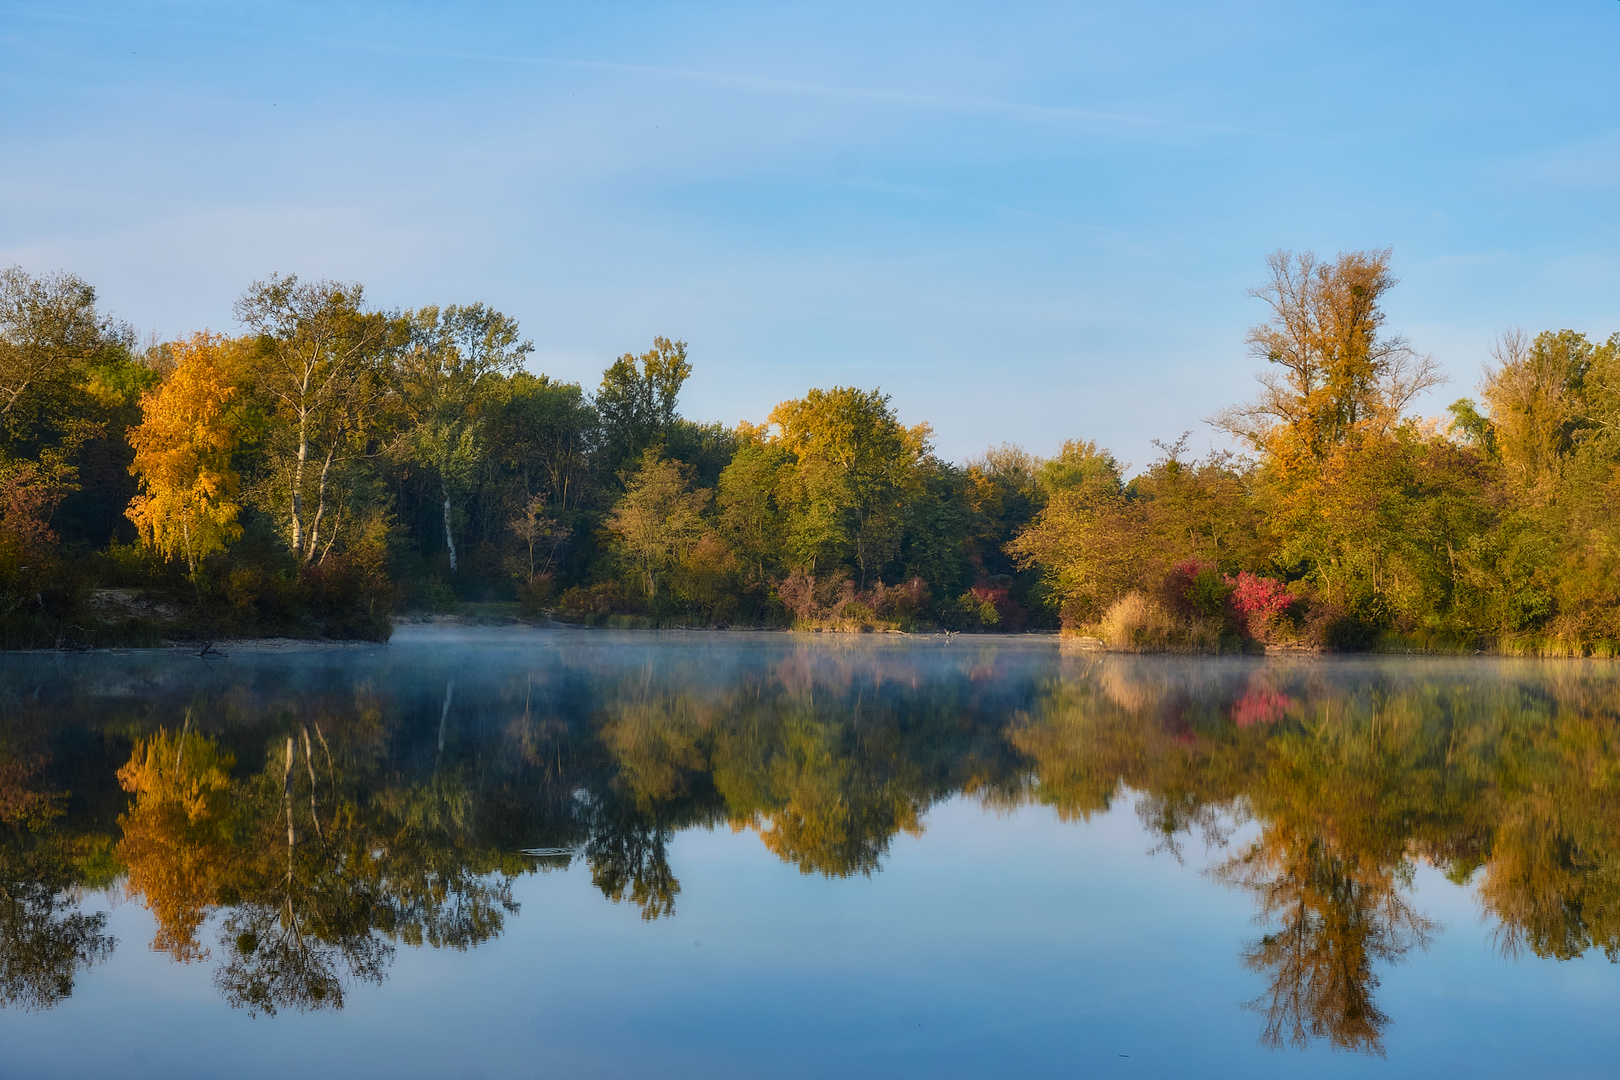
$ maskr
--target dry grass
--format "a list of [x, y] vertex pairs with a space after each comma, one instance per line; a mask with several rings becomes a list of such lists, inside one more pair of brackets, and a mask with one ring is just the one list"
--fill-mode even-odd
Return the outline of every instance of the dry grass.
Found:
[[1140, 592], [1131, 592], [1122, 597], [1109, 608], [1097, 628], [1098, 634], [1111, 650], [1128, 652], [1215, 653], [1222, 651], [1223, 642], [1220, 626], [1212, 621], [1180, 619]]
[[1620, 643], [1607, 639], [1588, 641], [1548, 635], [1515, 635], [1498, 639], [1491, 651], [1501, 656], [1543, 658], [1578, 658], [1585, 657], [1611, 659], [1620, 654]]

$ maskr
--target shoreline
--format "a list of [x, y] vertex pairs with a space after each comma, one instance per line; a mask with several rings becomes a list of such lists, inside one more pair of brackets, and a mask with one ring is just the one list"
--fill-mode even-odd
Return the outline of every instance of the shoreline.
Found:
[[1504, 651], [1498, 648], [1452, 649], [1386, 647], [1355, 650], [1293, 644], [1272, 644], [1236, 651], [1115, 648], [1096, 637], [1050, 630], [967, 632], [932, 630], [905, 631], [881, 628], [846, 629], [826, 627], [616, 626], [559, 620], [548, 615], [529, 617], [478, 613], [412, 614], [393, 620], [389, 640], [262, 636], [184, 640], [165, 638], [159, 644], [81, 648], [33, 648], [0, 650], [0, 655], [52, 655], [162, 653], [189, 653], [203, 660], [226, 659], [233, 651], [260, 654], [305, 651], [371, 650], [386, 647], [398, 632], [412, 637], [412, 631], [590, 631], [632, 634], [692, 633], [824, 636], [839, 639], [880, 639], [907, 638], [947, 645], [999, 640], [1048, 640], [1066, 654], [1203, 659], [1221, 657], [1261, 659], [1383, 657], [1612, 661], [1620, 657], [1571, 651]]

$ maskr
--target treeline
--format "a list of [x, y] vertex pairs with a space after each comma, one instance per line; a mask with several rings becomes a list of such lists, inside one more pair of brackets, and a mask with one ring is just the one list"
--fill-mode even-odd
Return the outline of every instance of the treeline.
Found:
[[655, 625], [793, 625], [835, 628], [1074, 629], [1125, 649], [1244, 649], [1265, 643], [1614, 653], [1620, 637], [1620, 440], [1620, 334], [1598, 345], [1574, 331], [1504, 335], [1478, 401], [1458, 400], [1444, 422], [1410, 416], [1413, 399], [1441, 381], [1434, 363], [1385, 330], [1380, 300], [1393, 284], [1387, 251], [1347, 253], [1330, 262], [1278, 252], [1260, 296], [1272, 311], [1248, 342], [1265, 367], [1257, 400], [1210, 417], [1247, 450], [1190, 459], [1185, 435], [1136, 477], [1095, 443], [1074, 440], [1048, 461], [1006, 444], [961, 467], [937, 457], [927, 424], [904, 425], [883, 393], [835, 386], [777, 406], [762, 423], [728, 428], [682, 417], [678, 396], [692, 369], [684, 343], [658, 338], [648, 352], [615, 359], [593, 392], [525, 370], [531, 349], [514, 320], [481, 304], [386, 312], [367, 307], [360, 286], [277, 277], [252, 286], [235, 305], [240, 331], [145, 344], [97, 310], [94, 289], [71, 275], [0, 274], [0, 628], [8, 645], [76, 645], [251, 633], [386, 637], [392, 613], [500, 603], [565, 620]]
[[839, 387], [779, 405], [761, 426], [702, 424], [679, 415], [679, 392], [692, 371], [684, 343], [657, 338], [648, 352], [615, 359], [593, 393], [523, 369], [531, 348], [512, 319], [481, 304], [389, 312], [367, 308], [360, 286], [277, 277], [251, 287], [236, 304], [240, 335], [204, 333], [138, 348], [133, 332], [100, 316], [91, 287], [68, 275], [32, 277], [17, 268], [5, 274], [4, 374], [0, 582], [11, 645], [155, 632], [218, 635], [271, 632], [386, 637], [391, 613], [502, 603], [582, 621], [637, 620], [659, 624], [1026, 625], [1032, 616], [1018, 600], [1034, 582], [1002, 549], [1033, 507], [1000, 498], [994, 483], [936, 457], [927, 425], [902, 426], [885, 394]]

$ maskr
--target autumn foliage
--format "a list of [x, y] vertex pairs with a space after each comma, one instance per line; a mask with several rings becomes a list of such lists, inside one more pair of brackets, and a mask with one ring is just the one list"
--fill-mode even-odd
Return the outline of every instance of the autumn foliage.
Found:
[[171, 347], [175, 367], [161, 386], [141, 398], [142, 423], [130, 433], [136, 456], [130, 470], [139, 477], [141, 490], [126, 512], [144, 541], [165, 557], [182, 557], [194, 572], [198, 559], [223, 549], [242, 532], [238, 520], [240, 481], [230, 461], [238, 439], [238, 420], [231, 407], [240, 390], [228, 382], [224, 364], [233, 344], [218, 336], [201, 333]]
[[96, 311], [94, 289], [72, 277], [0, 276], [0, 635], [26, 645], [266, 634], [386, 637], [393, 614], [495, 603], [522, 617], [636, 626], [792, 626], [837, 630], [1072, 631], [1130, 649], [1384, 648], [1611, 654], [1620, 650], [1620, 539], [1613, 512], [1620, 473], [1620, 335], [1599, 343], [1573, 331], [1502, 335], [1477, 400], [1460, 399], [1443, 419], [1416, 415], [1441, 369], [1388, 324], [1384, 303], [1397, 283], [1388, 249], [1337, 254], [1276, 252], [1254, 296], [1264, 307], [1246, 342], [1260, 369], [1255, 397], [1208, 417], [1231, 446], [1198, 454], [1188, 431], [1134, 475], [1094, 440], [1070, 438], [1048, 458], [1006, 443], [960, 465], [935, 453], [932, 433], [879, 388], [816, 387], [735, 428], [687, 419], [678, 404], [695, 362], [685, 342], [665, 337], [610, 362], [592, 389], [525, 370], [535, 350], [512, 318], [479, 302], [378, 311], [360, 285], [276, 275], [250, 285], [235, 306], [239, 336], [204, 333], [143, 347]]

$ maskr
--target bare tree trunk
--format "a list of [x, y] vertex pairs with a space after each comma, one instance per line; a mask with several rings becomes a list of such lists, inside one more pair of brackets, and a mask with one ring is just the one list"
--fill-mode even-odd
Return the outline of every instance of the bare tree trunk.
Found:
[[321, 523], [325, 513], [326, 505], [325, 497], [330, 469], [333, 462], [337, 445], [335, 440], [324, 461], [318, 484], [318, 502], [316, 514], [310, 530], [307, 553], [299, 552], [306, 562], [312, 559], [318, 547]]
[[340, 532], [346, 504], [339, 501], [335, 518], [327, 541], [317, 562], [323, 562], [335, 544]]
[[866, 587], [867, 573], [868, 550], [867, 517], [857, 511], [856, 518], [855, 541], [857, 563], [859, 568], [860, 591], [864, 592]]
[[299, 421], [299, 447], [291, 487], [291, 546], [295, 554], [303, 556], [304, 540], [302, 522], [302, 484], [304, 468], [308, 453], [307, 429], [308, 425], [308, 409], [301, 409]]
[[457, 554], [453, 538], [451, 524], [451, 500], [447, 492], [443, 501], [443, 519], [445, 539], [448, 553], [451, 572], [456, 573], [458, 568]]
[[317, 722], [315, 725], [316, 736], [322, 744], [324, 753], [328, 760], [329, 772], [329, 779], [332, 786], [336, 789], [336, 782], [335, 769], [329, 747]]
[[185, 740], [188, 734], [192, 715], [192, 708], [188, 705], [182, 730], [177, 748], [174, 770], [177, 778], [182, 763]]

